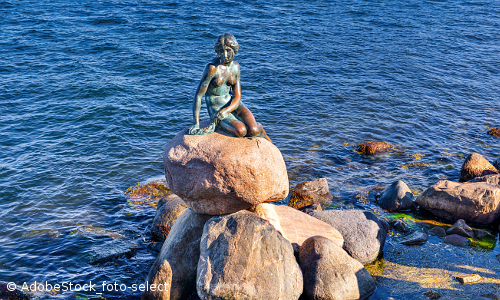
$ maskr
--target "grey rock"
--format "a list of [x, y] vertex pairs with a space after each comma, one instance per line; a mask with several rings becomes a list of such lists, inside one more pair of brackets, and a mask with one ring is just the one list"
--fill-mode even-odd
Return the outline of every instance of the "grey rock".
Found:
[[415, 232], [405, 237], [404, 236], [402, 240], [400, 240], [400, 243], [404, 245], [422, 245], [427, 242], [428, 238], [428, 236], [426, 233], [420, 232]]
[[409, 188], [403, 181], [399, 180], [400, 181], [396, 181], [384, 190], [381, 196], [378, 200], [379, 205], [383, 208], [389, 211], [396, 211], [407, 210], [411, 208], [413, 204], [414, 197]]
[[372, 277], [360, 262], [352, 258], [340, 247], [330, 240], [322, 236], [316, 236], [308, 239], [302, 244], [299, 254], [299, 260], [304, 276], [304, 286], [305, 292], [310, 299], [329, 299], [333, 300], [352, 299], [364, 299], [374, 292], [376, 285]]
[[456, 246], [463, 247], [469, 245], [470, 242], [469, 239], [460, 235], [454, 234], [450, 235], [449, 235], [444, 238], [444, 242]]
[[390, 225], [388, 220], [387, 219], [383, 217], [379, 217], [378, 220], [383, 227], [386, 232], [386, 233], [390, 231], [391, 229], [391, 225]]
[[459, 219], [454, 225], [445, 232], [449, 235], [453, 234], [457, 234], [468, 238], [473, 238], [474, 234], [472, 228], [467, 225], [464, 220], [460, 219]]
[[173, 225], [178, 218], [186, 211], [188, 207], [181, 198], [174, 194], [172, 194], [161, 199], [158, 204], [157, 211], [150, 230], [153, 238], [160, 240], [165, 240]]
[[189, 208], [179, 217], [172, 227], [169, 234], [166, 239], [161, 250], [148, 275], [147, 280], [149, 284], [168, 284], [170, 288], [165, 291], [147, 291], [142, 293], [142, 299], [168, 299], [172, 300], [183, 299], [190, 295], [195, 288], [196, 282], [197, 267], [200, 254], [200, 250], [199, 246], [205, 224], [212, 216], [197, 213]]
[[214, 217], [206, 223], [200, 245], [201, 251], [198, 265], [197, 282], [197, 289], [198, 295], [202, 300], [209, 299], [270, 299], [297, 300], [303, 292], [303, 280], [301, 270], [295, 259], [292, 246], [269, 222], [248, 211], [240, 211], [229, 215]]
[[442, 237], [446, 236], [446, 232], [445, 229], [439, 226], [436, 226], [432, 228], [428, 233], [435, 236]]
[[308, 213], [312, 216], [320, 220], [329, 224], [338, 230], [344, 238], [344, 244], [343, 248], [353, 257], [365, 265], [370, 263], [376, 260], [378, 256], [382, 253], [386, 237], [386, 231], [375, 215], [371, 212], [358, 210], [327, 210], [325, 211], [315, 211]]
[[406, 233], [410, 231], [410, 229], [409, 227], [404, 221], [400, 220], [396, 220], [393, 224], [394, 229], [399, 232]]
[[486, 230], [480, 229], [473, 229], [474, 236], [480, 239], [485, 237], [489, 237], [494, 238], [495, 236], [490, 232]]
[[492, 224], [500, 215], [500, 188], [484, 182], [466, 183], [460, 183], [444, 180], [433, 185], [424, 192], [421, 196], [417, 198], [416, 203], [422, 208], [439, 217], [454, 221], [461, 219], [470, 222], [485, 224]]

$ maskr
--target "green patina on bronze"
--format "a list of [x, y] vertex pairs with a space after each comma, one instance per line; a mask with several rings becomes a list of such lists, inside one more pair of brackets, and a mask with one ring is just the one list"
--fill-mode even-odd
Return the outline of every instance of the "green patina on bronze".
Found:
[[[217, 55], [205, 68], [203, 75], [198, 85], [193, 105], [193, 111], [194, 125], [188, 130], [188, 134], [193, 135], [202, 135], [213, 133], [218, 126], [225, 131], [237, 137], [250, 137], [261, 136], [271, 141], [260, 123], [256, 122], [254, 116], [250, 111], [241, 101], [240, 68], [239, 64], [233, 60], [239, 48], [239, 46], [234, 36], [230, 34], [224, 34], [219, 36], [214, 48]], [[211, 122], [209, 126], [204, 128], [200, 128], [200, 118], [201, 100], [204, 95]]]

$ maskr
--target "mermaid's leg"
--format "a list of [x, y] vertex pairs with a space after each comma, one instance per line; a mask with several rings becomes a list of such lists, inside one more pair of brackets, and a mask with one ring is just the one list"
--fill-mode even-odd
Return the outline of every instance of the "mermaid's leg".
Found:
[[247, 130], [244, 123], [240, 121], [235, 118], [234, 119], [230, 118], [226, 118], [220, 122], [219, 126], [225, 131], [237, 137], [243, 137], [247, 134]]

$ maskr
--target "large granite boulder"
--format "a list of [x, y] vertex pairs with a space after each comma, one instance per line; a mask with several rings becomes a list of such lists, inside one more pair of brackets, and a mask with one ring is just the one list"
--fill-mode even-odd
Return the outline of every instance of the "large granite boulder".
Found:
[[300, 209], [304, 207], [309, 206], [316, 204], [322, 205], [322, 203], [329, 204], [333, 197], [330, 193], [328, 185], [326, 178], [321, 178], [313, 181], [308, 181], [299, 183], [293, 190], [288, 205], [296, 209]]
[[299, 261], [304, 277], [304, 289], [309, 299], [324, 299], [333, 300], [356, 299], [365, 299], [375, 291], [376, 285], [372, 277], [360, 262], [351, 257], [340, 247], [337, 244], [326, 238], [321, 236], [316, 236], [308, 239], [302, 244], [299, 254]]
[[163, 198], [158, 202], [157, 211], [152, 223], [151, 229], [150, 230], [153, 238], [160, 240], [165, 240], [168, 235], [174, 223], [188, 208], [187, 206], [181, 198], [174, 194], [172, 194]]
[[289, 188], [288, 176], [285, 164], [281, 154], [277, 147], [267, 140], [261, 137], [247, 138], [240, 138], [232, 137], [220, 131], [206, 135], [186, 135], [187, 127], [170, 141], [165, 148], [163, 159], [164, 163], [166, 180], [173, 193], [182, 198], [189, 207], [200, 213], [215, 215], [231, 213], [254, 206], [265, 201], [272, 201], [285, 199], [288, 194]]
[[461, 169], [460, 176], [460, 182], [468, 181], [476, 177], [478, 177], [492, 174], [496, 174], [500, 173], [492, 164], [481, 155], [477, 153], [471, 153], [466, 159]]
[[268, 222], [248, 211], [240, 211], [229, 215], [214, 217], [206, 223], [200, 245], [201, 251], [198, 267], [197, 280], [197, 289], [198, 295], [202, 300], [209, 299], [270, 299], [297, 300], [303, 292], [303, 280], [300, 268], [295, 258], [291, 244]]
[[407, 185], [403, 181], [399, 180], [394, 182], [388, 187], [384, 190], [381, 196], [378, 200], [379, 205], [383, 208], [391, 212], [410, 209], [413, 205], [414, 197], [411, 191]]
[[268, 203], [262, 203], [253, 209], [252, 212], [256, 213], [259, 217], [268, 221], [292, 244], [295, 252], [298, 252], [300, 247], [305, 240], [313, 236], [320, 235], [328, 238], [341, 247], [343, 246], [343, 238], [339, 231], [330, 225], [307, 214], [290, 207], [282, 205], [276, 205]]
[[373, 213], [367, 211], [357, 210], [327, 210], [323, 211], [311, 211], [309, 214], [314, 217], [329, 224], [338, 230], [344, 238], [344, 243], [343, 248], [353, 257], [365, 265], [370, 263], [376, 260], [378, 256], [382, 253], [386, 237], [386, 230]]
[[416, 203], [422, 208], [437, 216], [453, 221], [460, 219], [470, 222], [481, 224], [492, 224], [500, 215], [500, 188], [485, 182], [465, 183], [460, 183], [444, 180], [436, 183], [426, 190], [421, 196], [416, 199]]
[[[153, 291], [149, 290], [142, 293], [142, 299], [156, 299], [168, 300], [185, 299], [191, 295], [195, 289], [196, 281], [197, 267], [200, 255], [200, 240], [202, 236], [204, 225], [212, 216], [197, 213], [189, 208], [180, 216], [172, 227], [165, 241], [161, 250], [148, 275], [147, 280], [149, 285], [153, 284], [157, 285], [162, 284], [162, 291], [158, 290]], [[168, 285], [168, 289], [163, 288]]]

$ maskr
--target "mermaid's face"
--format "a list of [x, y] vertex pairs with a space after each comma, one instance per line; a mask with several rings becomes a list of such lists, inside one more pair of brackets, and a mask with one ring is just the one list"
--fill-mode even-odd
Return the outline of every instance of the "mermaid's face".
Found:
[[224, 47], [221, 47], [216, 50], [218, 51], [216, 51], [221, 61], [221, 63], [226, 64], [224, 65], [229, 64], [233, 61], [234, 57], [234, 52], [232, 48], [228, 46], [225, 45]]

